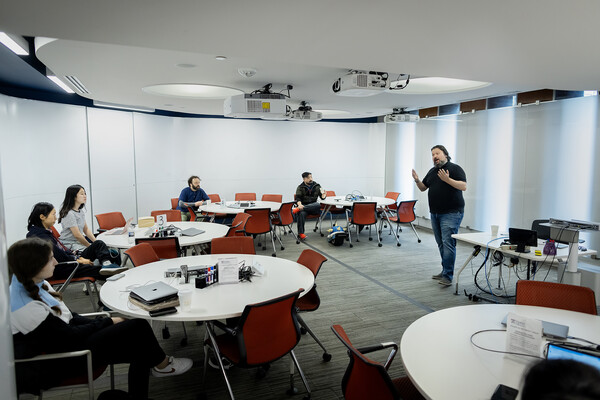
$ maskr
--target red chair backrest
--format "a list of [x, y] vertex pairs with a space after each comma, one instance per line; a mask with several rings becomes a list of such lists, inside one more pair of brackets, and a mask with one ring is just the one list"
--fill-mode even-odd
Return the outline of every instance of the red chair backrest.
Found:
[[212, 203], [220, 202], [221, 200], [220, 195], [218, 194], [208, 194], [208, 196], [210, 199]]
[[417, 200], [411, 200], [409, 201], [403, 201], [399, 203], [397, 211], [398, 222], [403, 223], [408, 223], [413, 222], [416, 218], [414, 211], [415, 203], [416, 205]]
[[156, 216], [160, 215], [165, 214], [167, 215], [167, 222], [180, 222], [181, 220], [181, 211], [179, 210], [156, 210], [151, 212], [151, 216], [154, 217], [155, 221], [157, 220]]
[[254, 208], [252, 209], [246, 209], [244, 213], [250, 214], [253, 218], [248, 219], [246, 223], [245, 228], [246, 233], [251, 234], [262, 234], [271, 231], [270, 208]]
[[121, 212], [111, 212], [105, 213], [95, 215], [98, 222], [99, 228], [104, 230], [108, 230], [119, 227], [124, 227], [126, 223], [126, 220]]
[[280, 194], [263, 194], [261, 200], [264, 201], [276, 202], [281, 203], [282, 201], [282, 195]]
[[246, 213], [237, 213], [232, 222], [231, 227], [226, 236], [226, 237], [237, 236], [245, 236], [245, 226], [249, 218], [251, 218], [251, 215]]
[[261, 365], [278, 359], [290, 352], [296, 346], [300, 339], [300, 333], [297, 321], [295, 303], [303, 288], [291, 293], [265, 302], [247, 305], [243, 312], [236, 330], [241, 331], [238, 342], [240, 346], [241, 363], [246, 366]]
[[597, 315], [597, 311], [594, 292], [592, 289], [585, 287], [559, 283], [537, 281], [517, 280], [516, 299], [516, 304], [523, 305], [537, 306], [567, 310]]
[[334, 333], [346, 347], [349, 351], [350, 361], [342, 381], [342, 389], [345, 400], [361, 400], [365, 399], [392, 400], [401, 399], [390, 377], [382, 364], [371, 360], [365, 356], [354, 347], [343, 329], [340, 325], [333, 325], [331, 328]]
[[197, 218], [196, 215], [195, 211], [190, 207], [187, 207], [188, 211], [190, 214], [190, 220], [191, 222], [196, 221]]
[[154, 250], [154, 248], [148, 243], [142, 242], [124, 251], [124, 253], [128, 255], [134, 267], [138, 267], [152, 262], [160, 261], [160, 259]]
[[281, 205], [277, 213], [277, 219], [276, 224], [285, 226], [293, 224], [293, 219], [292, 208], [295, 202], [286, 202]]
[[326, 191], [326, 196], [328, 197], [332, 196], [336, 196], [336, 195], [335, 191]]
[[316, 277], [322, 265], [328, 259], [321, 254], [311, 249], [305, 249], [298, 258], [297, 263], [303, 265], [309, 269], [313, 274]]
[[394, 204], [388, 205], [388, 209], [393, 210], [394, 210], [398, 207], [397, 202], [398, 199], [400, 194], [399, 192], [387, 192], [385, 196], [387, 198], [392, 199], [394, 200]]
[[364, 225], [375, 224], [377, 220], [376, 213], [377, 202], [354, 202], [352, 208], [352, 223], [359, 225]]
[[166, 259], [177, 258], [181, 253], [181, 249], [179, 243], [178, 237], [168, 237], [164, 238], [135, 238], [136, 245], [142, 243], [146, 243], [151, 245], [157, 256], [161, 259]]
[[178, 198], [171, 198], [171, 208], [172, 210], [176, 210], [178, 206], [179, 200]]
[[211, 254], [255, 254], [254, 241], [252, 237], [246, 236], [235, 236], [231, 237], [215, 238], [211, 240]]
[[256, 193], [236, 193], [235, 196], [235, 201], [256, 201]]

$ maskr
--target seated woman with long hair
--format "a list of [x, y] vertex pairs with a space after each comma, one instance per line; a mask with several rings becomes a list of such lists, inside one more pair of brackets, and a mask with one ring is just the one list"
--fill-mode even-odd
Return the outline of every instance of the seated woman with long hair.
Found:
[[[130, 396], [135, 399], [146, 399], [148, 395], [149, 369], [155, 377], [180, 375], [190, 369], [193, 363], [191, 359], [168, 357], [158, 343], [150, 326], [145, 320], [137, 319], [126, 320], [120, 317], [88, 319], [70, 311], [64, 303], [60, 294], [54, 291], [45, 280], [53, 275], [56, 263], [50, 242], [37, 238], [29, 238], [14, 243], [7, 252], [9, 270], [12, 276], [10, 285], [11, 325], [16, 358], [26, 358], [41, 354], [91, 349], [93, 366], [121, 363], [130, 363], [128, 378]], [[32, 385], [39, 385], [37, 389], [49, 388], [66, 377], [80, 376], [85, 369], [85, 359], [65, 359], [45, 362], [39, 375], [32, 380], [25, 364], [18, 363], [16, 369], [18, 390], [22, 393], [24, 388], [30, 389]]]
[[[34, 205], [28, 219], [28, 230], [27, 237], [39, 237], [52, 243], [54, 257], [60, 263], [71, 261], [77, 261], [80, 265], [74, 277], [89, 276], [99, 279], [104, 279], [103, 276], [122, 272], [125, 268], [112, 263], [110, 253], [105, 243], [99, 240], [94, 242], [77, 254], [62, 243], [59, 239], [55, 238], [51, 229], [54, 225], [57, 219], [56, 214], [56, 210], [51, 203], [41, 202]], [[72, 271], [73, 267], [69, 265], [59, 265], [55, 270], [53, 279], [66, 279]], [[97, 259], [103, 266], [95, 266], [92, 261]]]

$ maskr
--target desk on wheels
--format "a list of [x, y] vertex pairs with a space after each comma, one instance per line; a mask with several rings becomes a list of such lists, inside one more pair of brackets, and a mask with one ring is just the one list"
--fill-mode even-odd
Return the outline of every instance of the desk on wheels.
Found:
[[[127, 316], [146, 319], [170, 321], [206, 321], [207, 333], [218, 356], [218, 347], [215, 340], [211, 321], [240, 316], [246, 305], [265, 301], [282, 296], [303, 288], [302, 296], [314, 286], [314, 277], [311, 271], [303, 265], [284, 259], [264, 256], [233, 254], [223, 254], [221, 255], [207, 255], [170, 259], [148, 264], [126, 271], [124, 277], [116, 281], [107, 281], [100, 290], [100, 298], [106, 306]], [[264, 267], [265, 272], [263, 276], [253, 277], [251, 282], [241, 282], [237, 284], [225, 284], [217, 283], [202, 289], [195, 289], [194, 278], [187, 284], [179, 284], [179, 278], [164, 278], [164, 272], [168, 269], [185, 264], [189, 267], [201, 265], [214, 265], [219, 258], [234, 257], [245, 261], [246, 265], [254, 265], [258, 263]], [[192, 302], [190, 310], [181, 310], [180, 306], [177, 313], [154, 318], [150, 318], [148, 312], [143, 310], [129, 302], [129, 292], [134, 285], [143, 285], [161, 280], [177, 289], [192, 289]], [[222, 373], [231, 397], [234, 398], [226, 374]], [[221, 363], [221, 356], [216, 358]]]
[[[495, 305], [473, 305], [450, 308], [428, 314], [414, 322], [406, 329], [401, 340], [400, 349], [401, 355], [407, 374], [418, 389], [427, 399], [438, 400], [471, 400], [490, 399], [497, 385], [502, 384], [520, 390], [521, 380], [529, 365], [537, 359], [522, 356], [506, 358], [503, 354], [486, 351], [473, 346], [470, 341], [471, 335], [479, 330], [492, 329], [504, 329], [500, 322], [510, 312], [531, 318], [541, 319], [569, 326], [569, 335], [589, 340], [596, 343], [600, 343], [600, 318], [594, 315], [550, 308], [514, 305]], [[506, 332], [483, 332], [474, 337], [473, 341], [482, 347], [505, 351]]]
[[[181, 222], [168, 222], [167, 225], [172, 225], [183, 230], [193, 227], [205, 231], [204, 233], [194, 236], [179, 236], [179, 243], [182, 248], [189, 247], [194, 247], [197, 253], [201, 253], [200, 245], [208, 243], [215, 238], [223, 237], [227, 234], [229, 227], [225, 225], [205, 222]], [[120, 249], [127, 249], [135, 245], [135, 243], [129, 243], [128, 234], [113, 235], [109, 233], [115, 230], [114, 229], [98, 235], [98, 239], [104, 241], [107, 246]], [[148, 238], [150, 234], [147, 234], [150, 228], [143, 228], [135, 227], [135, 238]]]
[[[459, 276], [464, 269], [471, 261], [482, 249], [497, 250], [510, 257], [517, 257], [528, 261], [527, 279], [530, 279], [530, 270], [529, 266], [531, 262], [537, 262], [541, 263], [548, 262], [555, 262], [566, 261], [569, 251], [568, 247], [559, 249], [557, 247], [557, 252], [556, 256], [549, 256], [543, 254], [539, 256], [535, 255], [535, 250], [543, 250], [546, 241], [542, 240], [538, 240], [538, 247], [531, 247], [530, 253], [520, 253], [513, 250], [502, 250], [500, 247], [503, 240], [508, 238], [504, 236], [493, 236], [488, 232], [477, 232], [473, 233], [452, 234], [452, 237], [459, 241], [465, 242], [474, 245], [474, 250], [455, 275], [455, 294], [458, 294], [458, 290]], [[584, 251], [579, 251], [577, 255], [597, 255], [597, 250], [588, 250]]]

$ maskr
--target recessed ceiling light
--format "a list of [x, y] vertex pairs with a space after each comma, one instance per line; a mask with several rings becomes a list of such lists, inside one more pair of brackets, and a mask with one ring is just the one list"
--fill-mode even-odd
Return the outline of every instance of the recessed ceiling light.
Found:
[[337, 116], [341, 116], [348, 115], [352, 114], [348, 111], [343, 110], [327, 109], [320, 109], [316, 110], [312, 110], [322, 113], [323, 118], [331, 118]]
[[23, 37], [18, 35], [8, 34], [4, 32], [0, 32], [0, 42], [4, 44], [8, 48], [16, 54], [26, 56], [24, 55], [29, 55], [29, 46], [27, 42]]
[[144, 92], [155, 95], [162, 96], [182, 98], [207, 99], [223, 99], [234, 95], [243, 94], [244, 92], [238, 89], [221, 86], [198, 84], [159, 84], [157, 85], [152, 85], [141, 88]]
[[[487, 82], [464, 80], [439, 77], [424, 77], [422, 78], [415, 78], [411, 79], [409, 84], [404, 89], [395, 91], [390, 91], [390, 93], [405, 94], [436, 94], [458, 92], [479, 89], [491, 85], [491, 83]], [[395, 86], [397, 82], [391, 82], [390, 86]], [[404, 84], [406, 81], [399, 81], [398, 84]]]
[[189, 63], [179, 63], [181, 64], [176, 64], [177, 67], [184, 68], [195, 68], [197, 65]]
[[142, 106], [127, 105], [123, 104], [113, 103], [106, 102], [94, 100], [93, 102], [94, 106], [108, 108], [110, 108], [128, 110], [134, 111], [151, 112], [151, 113], [156, 111], [154, 110], [156, 109]]
[[216, 56], [215, 59], [219, 61], [222, 61], [227, 60], [227, 57], [225, 56]]

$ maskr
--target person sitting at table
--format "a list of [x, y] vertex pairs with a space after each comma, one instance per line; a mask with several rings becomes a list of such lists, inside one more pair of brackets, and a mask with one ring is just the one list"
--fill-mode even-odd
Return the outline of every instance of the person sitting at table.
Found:
[[312, 174], [309, 172], [303, 172], [302, 174], [303, 182], [296, 188], [296, 203], [297, 207], [293, 209], [293, 213], [297, 215], [297, 226], [298, 236], [300, 240], [306, 240], [305, 229], [305, 222], [308, 215], [320, 215], [320, 205], [317, 201], [318, 198], [325, 199], [326, 197], [326, 192], [319, 184], [313, 181]]
[[205, 204], [205, 201], [210, 200], [209, 196], [206, 193], [200, 186], [200, 178], [197, 176], [191, 176], [188, 180], [188, 186], [182, 190], [179, 196], [179, 201], [177, 209], [181, 211], [182, 220], [185, 221], [192, 219], [186, 204], [192, 204], [192, 208], [195, 212], [199, 206]]
[[124, 269], [119, 265], [121, 261], [117, 251], [112, 255], [104, 242], [96, 239], [92, 231], [87, 225], [84, 207], [87, 199], [86, 190], [80, 185], [75, 184], [68, 187], [60, 210], [58, 222], [61, 223], [62, 231], [59, 240], [62, 244], [76, 255], [91, 260], [98, 259], [102, 265], [103, 275], [111, 275]]
[[[140, 319], [129, 320], [119, 317], [90, 319], [74, 313], [65, 305], [60, 294], [54, 291], [46, 280], [53, 275], [56, 263], [52, 250], [52, 245], [47, 241], [35, 237], [18, 241], [8, 249], [7, 258], [11, 280], [10, 287], [11, 325], [15, 358], [21, 359], [43, 354], [91, 349], [93, 367], [117, 363], [129, 363], [128, 383], [130, 396], [134, 399], [146, 399], [148, 395], [149, 369], [154, 377], [162, 377], [179, 375], [189, 370], [194, 362], [190, 359], [167, 356], [159, 345], [148, 322]], [[22, 389], [37, 385], [42, 389], [51, 387], [65, 377], [81, 375], [85, 368], [85, 358], [45, 361], [37, 379], [27, 379], [38, 366], [16, 363], [17, 386]]]
[[522, 400], [595, 400], [600, 399], [600, 371], [592, 366], [572, 360], [564, 359], [555, 359], [553, 360], [543, 360], [535, 364], [530, 368], [525, 377], [522, 392]]

